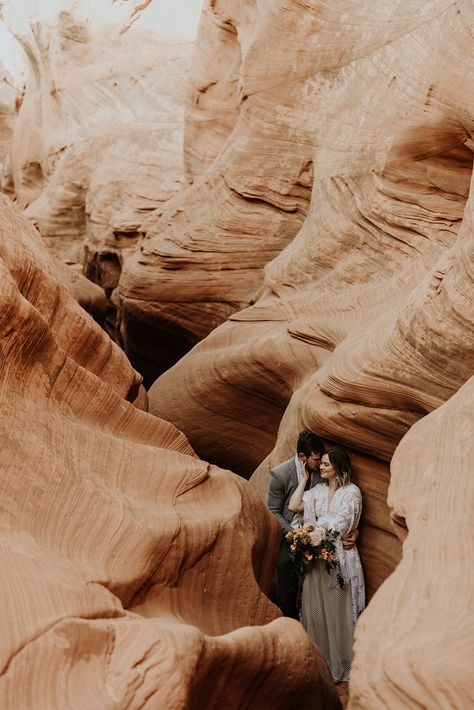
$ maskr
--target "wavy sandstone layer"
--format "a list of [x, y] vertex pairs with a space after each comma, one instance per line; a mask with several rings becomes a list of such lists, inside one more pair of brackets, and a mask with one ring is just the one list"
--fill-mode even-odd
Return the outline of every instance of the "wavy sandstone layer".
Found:
[[16, 92], [12, 78], [0, 61], [0, 183], [1, 183], [4, 167], [4, 163], [9, 150], [16, 119], [15, 106]]
[[133, 406], [144, 402], [139, 377], [125, 357], [60, 284], [53, 265], [35, 231], [4, 197], [0, 197], [0, 388], [1, 484], [2, 518], [0, 526], [2, 641], [0, 664], [0, 706], [7, 708], [193, 708], [234, 708], [340, 707], [327, 668], [297, 622], [281, 618], [264, 593], [269, 588], [279, 535], [277, 525], [249, 485], [239, 477], [199, 460], [183, 435], [171, 425]]
[[[84, 706], [102, 707], [114, 697], [125, 707], [144, 702], [180, 707], [206, 700], [214, 708], [230, 698], [245, 707], [328, 707], [326, 678], [312, 686], [320, 667], [297, 624], [273, 620], [276, 611], [257, 588], [268, 589], [273, 559], [265, 544], [277, 534], [254, 489], [265, 498], [269, 467], [291, 455], [298, 430], [309, 428], [350, 449], [365, 502], [360, 545], [370, 597], [395, 568], [402, 554], [391, 523], [405, 542], [402, 563], [373, 599], [358, 628], [352, 691], [353, 708], [466, 707], [473, 698], [467, 666], [472, 655], [472, 602], [464, 576], [473, 553], [464, 533], [470, 489], [466, 471], [472, 408], [468, 402], [474, 368], [474, 248], [472, 166], [474, 142], [473, 5], [459, 0], [395, 1], [206, 0], [194, 54], [186, 115], [185, 174], [189, 184], [162, 207], [135, 199], [168, 163], [160, 158], [149, 168], [140, 125], [133, 149], [128, 115], [112, 150], [101, 140], [66, 141], [65, 159], [33, 165], [26, 140], [16, 144], [15, 190], [25, 204], [46, 190], [28, 209], [46, 236], [89, 238], [88, 269], [109, 293], [118, 281], [122, 257], [93, 261], [100, 244], [141, 244], [126, 263], [117, 292], [126, 350], [148, 383], [165, 371], [150, 389], [150, 410], [184, 432], [195, 452], [214, 465], [202, 464], [174, 427], [134, 409], [125, 398], [147, 406], [131, 367], [97, 330], [88, 331], [74, 306], [65, 318], [53, 287], [45, 295], [32, 275], [38, 267], [16, 246], [5, 273], [12, 297], [29, 328], [11, 331], [13, 307], [4, 306], [7, 366], [4, 370], [5, 432], [12, 430], [7, 501], [20, 489], [35, 493], [22, 507], [12, 504], [5, 545], [14, 612], [23, 601], [16, 589], [40, 578], [45, 586], [32, 611], [9, 614], [5, 698], [10, 701], [25, 668], [33, 669], [33, 682], [24, 686], [26, 708], [42, 681], [47, 705], [64, 698], [55, 669], [62, 669]], [[83, 97], [121, 108], [129, 92], [130, 51], [124, 58], [124, 81], [118, 102], [108, 77]], [[59, 35], [80, 57], [89, 40], [66, 12]], [[109, 178], [117, 148], [132, 159], [123, 182]], [[47, 108], [58, 127], [56, 84], [46, 83]], [[252, 487], [214, 466], [219, 465], [252, 477]], [[390, 458], [408, 430], [393, 463], [394, 478], [387, 507]], [[133, 174], [141, 184], [120, 213]], [[37, 300], [48, 315], [35, 330]], [[65, 492], [61, 508], [43, 490]], [[105, 155], [104, 170], [98, 169], [91, 149]], [[48, 658], [49, 677], [35, 664], [38, 657]], [[48, 63], [38, 32], [33, 48]], [[137, 102], [148, 106], [140, 87], [135, 86]], [[76, 101], [74, 85], [66, 87], [68, 101]], [[83, 543], [82, 529], [95, 531]], [[104, 454], [98, 477], [98, 449]], [[162, 131], [158, 112], [152, 124]]]
[[[148, 289], [149, 328], [157, 328], [159, 294], [165, 283], [164, 269], [157, 258], [171, 238], [205, 263], [193, 229], [208, 235], [212, 263], [217, 246], [214, 214], [227, 243], [238, 232], [221, 197], [230, 171], [252, 184], [258, 181], [260, 202], [251, 203], [257, 192], [242, 188], [245, 204], [239, 223], [243, 245], [249, 242], [242, 232], [268, 208], [276, 186], [292, 175], [285, 168], [304, 152], [313, 173], [311, 201], [302, 227], [282, 252], [266, 267], [263, 291], [255, 305], [236, 313], [156, 381], [150, 391], [150, 410], [174, 422], [186, 434], [200, 455], [248, 476], [272, 450], [251, 480], [265, 496], [269, 466], [291, 455], [298, 430], [305, 426], [354, 451], [357, 478], [366, 502], [362, 549], [369, 588], [372, 592], [395, 566], [400, 554], [384, 501], [389, 478], [388, 462], [398, 442], [414, 422], [452, 396], [473, 372], [472, 235], [472, 166], [474, 95], [471, 34], [474, 12], [470, 5], [449, 2], [397, 3], [375, 7], [373, 3], [294, 3], [282, 2], [261, 4], [249, 38], [244, 24], [237, 35], [245, 50], [240, 78], [242, 97], [238, 121], [218, 157], [189, 190], [174, 198], [175, 219], [155, 227], [158, 233], [143, 246], [140, 258], [149, 272], [141, 282], [143, 302]], [[178, 316], [201, 273], [182, 257], [167, 281], [169, 298], [175, 300], [176, 332], [188, 331], [188, 317]], [[267, 140], [259, 144], [267, 156], [279, 157], [278, 167], [265, 160], [257, 148], [258, 170], [243, 148], [250, 133], [266, 131]], [[230, 274], [233, 281], [226, 294], [241, 286], [243, 278], [231, 272], [220, 273], [212, 291], [205, 290], [209, 307], [216, 313], [217, 285]], [[212, 187], [212, 209], [207, 208], [205, 223], [195, 221], [194, 190], [200, 190], [201, 205], [208, 202], [204, 192]], [[234, 3], [211, 3], [224, 16], [233, 18]], [[236, 253], [232, 269], [245, 274], [246, 263]], [[187, 286], [171, 291], [175, 273]], [[164, 360], [162, 350], [154, 356], [157, 366]], [[180, 220], [185, 214], [188, 226], [182, 230]], [[279, 242], [270, 229], [272, 245]], [[278, 206], [282, 220], [288, 215]]]
[[472, 660], [474, 656], [474, 596], [470, 579], [474, 558], [474, 544], [470, 530], [473, 513], [474, 481], [471, 473], [474, 456], [474, 377], [470, 380], [446, 403], [414, 426], [402, 441], [393, 458], [389, 502], [396, 515], [406, 520], [409, 533], [404, 543], [403, 560], [389, 580], [376, 595], [361, 619], [356, 633], [355, 664], [351, 678], [351, 710], [365, 710], [369, 708], [450, 708], [462, 710], [474, 705], [474, 685], [472, 677]]
[[[275, 103], [274, 71], [251, 80], [256, 83], [251, 92], [247, 86], [260, 61], [253, 55], [261, 44], [269, 59], [276, 46], [273, 29], [259, 21], [256, 5], [250, 2], [213, 2], [204, 3], [194, 58], [187, 109], [185, 165], [187, 176], [195, 181], [186, 190], [168, 202], [162, 214], [150, 216], [143, 226], [145, 241], [125, 265], [119, 286], [126, 351], [149, 383], [230, 315], [253, 302], [262, 287], [263, 267], [289, 243], [301, 226], [308, 209], [311, 184], [311, 151], [291, 117]], [[279, 79], [279, 96], [291, 95], [300, 68], [288, 58], [288, 70]], [[286, 31], [290, 37], [300, 19], [292, 14]]]
[[69, 0], [58, 4], [55, 18], [54, 3], [47, 19], [41, 19], [44, 7], [32, 7], [24, 24], [14, 18], [26, 14], [26, 1], [17, 11], [7, 2], [7, 17], [28, 58], [26, 87], [14, 134], [3, 186], [16, 200], [40, 231], [52, 253], [84, 267], [86, 275], [101, 286], [109, 297], [118, 282], [123, 260], [134, 249], [139, 237], [139, 228], [147, 214], [157, 211], [183, 183], [182, 139], [185, 92], [191, 45], [187, 43], [166, 43], [156, 33], [134, 25], [124, 33], [116, 15], [122, 9], [112, 3], [108, 11], [111, 23], [104, 27], [84, 16], [83, 3]]

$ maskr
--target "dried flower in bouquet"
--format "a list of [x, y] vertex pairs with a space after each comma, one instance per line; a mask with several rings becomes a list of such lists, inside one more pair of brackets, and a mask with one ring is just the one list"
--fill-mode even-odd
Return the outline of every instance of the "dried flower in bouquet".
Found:
[[337, 570], [336, 581], [338, 587], [344, 590], [344, 579], [340, 570], [340, 565], [336, 551], [336, 542], [339, 532], [331, 529], [328, 530], [326, 526], [314, 526], [310, 524], [306, 524], [286, 534], [286, 538], [290, 545], [290, 552], [294, 566], [297, 583], [300, 591], [303, 577], [316, 559], [322, 559], [325, 563], [326, 569], [330, 574], [332, 570]]

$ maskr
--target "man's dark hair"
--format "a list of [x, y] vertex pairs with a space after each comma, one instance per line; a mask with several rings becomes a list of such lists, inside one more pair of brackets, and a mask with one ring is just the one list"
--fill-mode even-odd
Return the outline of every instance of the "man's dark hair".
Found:
[[311, 431], [303, 431], [298, 435], [297, 446], [297, 454], [303, 453], [307, 458], [313, 453], [323, 453], [325, 448], [322, 440]]

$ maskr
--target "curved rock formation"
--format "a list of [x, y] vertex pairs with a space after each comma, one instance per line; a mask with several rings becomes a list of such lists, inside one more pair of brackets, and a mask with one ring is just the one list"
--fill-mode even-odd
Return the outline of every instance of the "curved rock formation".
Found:
[[125, 32], [118, 21], [119, 5], [109, 8], [110, 24], [104, 27], [82, 15], [80, 4], [70, 1], [51, 8], [48, 18], [42, 17], [42, 7], [32, 9], [26, 25], [15, 21], [15, 10], [10, 8], [10, 23], [30, 62], [24, 98], [15, 131], [4, 185], [40, 231], [50, 250], [60, 257], [84, 263], [86, 275], [101, 285], [109, 296], [117, 284], [124, 256], [133, 250], [138, 239], [138, 229], [147, 214], [158, 210], [183, 183], [182, 148], [185, 83], [191, 45], [187, 43], [170, 43], [160, 39], [159, 34], [135, 25]]
[[[349, 448], [365, 503], [360, 545], [370, 597], [400, 561], [401, 549], [391, 523], [405, 540], [403, 561], [372, 601], [358, 628], [352, 695], [354, 709], [430, 707], [435, 702], [462, 709], [472, 698], [467, 668], [470, 659], [470, 595], [461, 575], [469, 566], [471, 547], [462, 537], [470, 491], [466, 472], [474, 353], [472, 152], [474, 147], [473, 5], [457, 0], [386, 3], [308, 0], [209, 0], [205, 3], [188, 96], [185, 167], [190, 184], [140, 224], [135, 214], [127, 234], [146, 235], [123, 272], [118, 292], [126, 350], [148, 382], [185, 355], [150, 388], [150, 410], [185, 432], [136, 410], [125, 398], [147, 406], [129, 364], [96, 330], [92, 362], [80, 336], [86, 321], [56, 316], [61, 310], [30, 276], [36, 268], [21, 251], [5, 282], [34, 334], [29, 306], [41, 303], [43, 337], [37, 341], [12, 329], [11, 296], [4, 307], [6, 354], [22, 356], [5, 361], [5, 402], [20, 401], [20, 416], [6, 409], [3, 424], [15, 423], [8, 481], [35, 494], [12, 513], [5, 554], [25, 554], [29, 563], [16, 568], [35, 579], [44, 567], [53, 578], [30, 615], [32, 625], [8, 628], [6, 677], [29, 664], [38, 648], [52, 670], [64, 668], [73, 688], [128, 705], [130, 697], [179, 707], [205, 699], [215, 708], [231, 693], [236, 705], [274, 707], [276, 677], [288, 680], [277, 698], [283, 708], [321, 703], [329, 684], [298, 625], [280, 619], [259, 589], [268, 590], [273, 560], [264, 543], [276, 544], [277, 531], [257, 496], [265, 497], [269, 467], [291, 455], [298, 431], [305, 427]], [[92, 222], [122, 240], [110, 217], [123, 197], [99, 170], [96, 183], [87, 172]], [[98, 278], [111, 292], [121, 268], [113, 258]], [[93, 530], [83, 552], [77, 543], [84, 500], [86, 526]], [[67, 164], [74, 176], [86, 153], [77, 142]], [[67, 505], [59, 511], [42, 492], [64, 490]], [[61, 369], [45, 323], [67, 356]], [[390, 458], [408, 430], [393, 463], [394, 479], [387, 508]], [[52, 678], [44, 698], [54, 706], [59, 680]], [[252, 478], [252, 486], [216, 468], [217, 464]], [[96, 478], [97, 447], [104, 451], [104, 468]], [[453, 482], [443, 487], [443, 471], [453, 464]], [[446, 598], [464, 608], [445, 615]], [[66, 668], [64, 648], [81, 661]], [[35, 208], [56, 188], [54, 175]], [[70, 438], [61, 437], [63, 421], [71, 422]], [[100, 688], [82, 681], [97, 672]], [[445, 648], [457, 666], [450, 677]], [[144, 543], [132, 565], [131, 548]], [[433, 435], [433, 460], [424, 451]], [[25, 174], [25, 196], [35, 175]], [[451, 439], [461, 448], [448, 458]], [[68, 587], [72, 559], [75, 584]], [[160, 498], [159, 522], [153, 503]], [[82, 705], [96, 702], [81, 694]]]
[[103, 289], [99, 286], [83, 276], [81, 264], [65, 263], [55, 258], [54, 263], [59, 279], [66, 287], [75, 300], [101, 325], [104, 325], [107, 311], [107, 300]]
[[0, 184], [1, 182], [4, 168], [4, 164], [9, 148], [14, 128], [16, 116], [15, 107], [16, 92], [11, 75], [7, 72], [0, 61]]
[[132, 402], [139, 403], [140, 379], [125, 357], [59, 283], [53, 265], [33, 227], [0, 196], [0, 409], [2, 518], [0, 525], [2, 636], [0, 668], [0, 706], [13, 709], [74, 707], [89, 708], [210, 708], [340, 708], [325, 662], [296, 622], [282, 618], [263, 592], [269, 588], [279, 536], [278, 526], [245, 480], [199, 460], [183, 435], [171, 425], [140, 410]]
[[233, 129], [239, 115], [239, 83], [243, 54], [246, 48], [241, 49], [242, 33], [241, 23], [244, 22], [244, 36], [249, 33], [248, 21], [255, 17], [255, 10], [241, 3], [237, 5], [232, 19], [227, 15], [222, 16], [222, 3], [205, 2], [201, 15], [198, 38], [193, 49], [193, 59], [190, 69], [188, 95], [185, 118], [184, 155], [186, 176], [190, 184], [212, 164]]
[[[287, 72], [279, 78], [279, 87], [275, 87], [271, 56], [277, 39], [273, 28], [259, 20], [254, 2], [205, 2], [194, 56], [192, 82], [188, 103], [186, 167], [193, 184], [168, 202], [162, 214], [153, 215], [142, 225], [146, 240], [125, 265], [119, 288], [122, 303], [123, 331], [126, 350], [134, 364], [149, 383], [230, 315], [254, 301], [262, 285], [262, 268], [284, 248], [300, 228], [308, 208], [312, 176], [310, 147], [278, 96], [288, 97], [291, 106], [299, 69], [289, 58]], [[267, 62], [257, 77], [253, 73], [259, 64], [254, 51], [261, 46]], [[290, 34], [300, 18], [292, 14], [286, 32]]]
[[412, 709], [424, 707], [468, 708], [474, 704], [474, 683], [472, 677], [472, 659], [474, 655], [474, 619], [472, 587], [470, 577], [474, 556], [473, 538], [469, 531], [473, 514], [474, 480], [470, 474], [474, 457], [474, 377], [470, 380], [447, 402], [414, 426], [401, 442], [392, 460], [389, 502], [396, 516], [405, 519], [409, 531], [404, 544], [403, 560], [389, 580], [376, 595], [361, 618], [356, 632], [355, 661], [351, 678], [351, 709], [362, 710], [382, 707]]
[[[271, 172], [261, 159], [258, 175], [267, 196], [274, 181], [286, 177], [285, 167], [305, 144], [314, 172], [311, 203], [304, 224], [290, 244], [266, 267], [264, 291], [254, 306], [234, 314], [155, 383], [150, 391], [150, 410], [174, 423], [187, 434], [198, 454], [247, 476], [278, 443], [252, 479], [265, 496], [269, 466], [291, 455], [298, 430], [308, 428], [355, 451], [356, 473], [366, 501], [365, 538], [361, 542], [369, 589], [373, 591], [394, 567], [399, 555], [384, 500], [389, 479], [388, 462], [399, 440], [415, 422], [454, 394], [473, 372], [472, 233], [472, 169], [474, 85], [471, 71], [473, 6], [455, 2], [401, 3], [375, 8], [372, 2], [298, 3], [292, 11], [284, 1], [261, 7], [241, 77], [246, 96], [238, 122], [219, 156], [194, 185], [212, 182], [218, 201], [221, 187], [215, 173], [221, 169], [221, 182], [226, 183], [227, 158], [245, 139], [245, 126], [268, 127], [265, 151], [279, 155], [280, 165]], [[155, 297], [164, 281], [148, 251], [168, 239], [170, 226], [163, 226], [160, 234], [143, 246], [141, 259], [158, 281], [149, 289], [150, 319], [156, 317]], [[174, 198], [176, 231], [181, 214], [190, 216], [194, 204], [189, 190]], [[219, 214], [224, 232], [226, 212], [222, 202], [206, 212], [210, 234], [214, 227], [214, 213]], [[286, 152], [278, 142], [283, 119], [296, 146], [288, 141]], [[254, 180], [253, 164], [241, 153], [240, 174]], [[175, 295], [177, 314], [184, 299], [182, 288]], [[289, 88], [284, 82], [288, 64], [293, 81]], [[185, 315], [175, 329], [189, 327]], [[269, 45], [281, 48], [281, 56], [268, 50]], [[240, 224], [250, 223], [245, 213]], [[157, 365], [164, 356], [156, 352]]]

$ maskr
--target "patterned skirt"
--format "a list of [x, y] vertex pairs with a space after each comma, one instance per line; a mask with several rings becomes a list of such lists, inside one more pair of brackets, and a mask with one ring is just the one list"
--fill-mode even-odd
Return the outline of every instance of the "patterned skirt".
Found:
[[325, 658], [335, 681], [348, 681], [352, 657], [352, 646], [354, 625], [353, 618], [353, 609], [351, 589], [351, 582], [347, 580], [343, 590], [333, 584], [322, 560], [318, 560], [313, 567], [306, 575], [303, 583], [301, 609], [301, 622], [311, 640], [319, 647]]

